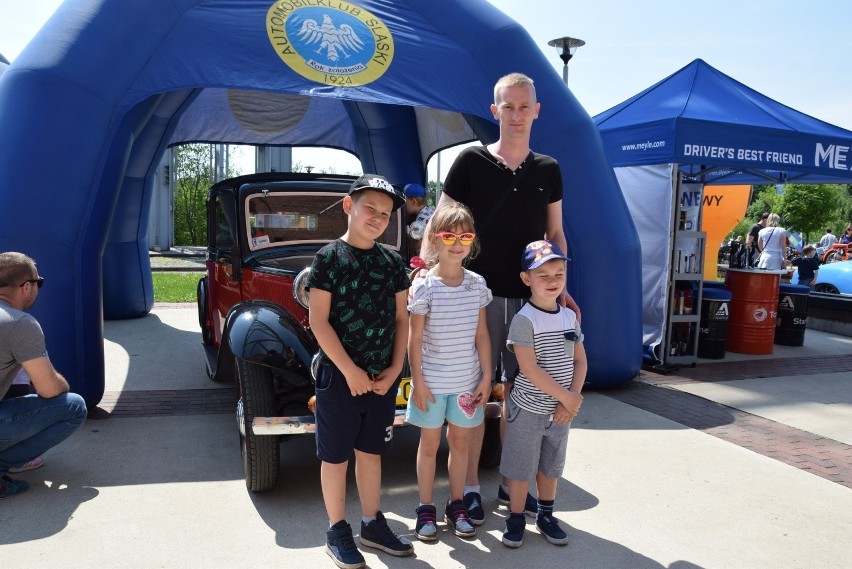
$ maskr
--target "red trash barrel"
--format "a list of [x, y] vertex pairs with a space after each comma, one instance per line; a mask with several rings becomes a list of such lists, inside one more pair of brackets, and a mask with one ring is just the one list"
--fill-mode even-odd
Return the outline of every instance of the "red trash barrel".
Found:
[[777, 316], [778, 299], [780, 280], [780, 271], [773, 271], [738, 269], [730, 269], [726, 271], [726, 287], [732, 294], [728, 323], [727, 350], [732, 352], [757, 355], [772, 354]]

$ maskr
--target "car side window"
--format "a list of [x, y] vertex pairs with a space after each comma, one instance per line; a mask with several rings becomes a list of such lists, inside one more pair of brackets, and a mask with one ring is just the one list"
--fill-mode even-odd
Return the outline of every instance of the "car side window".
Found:
[[224, 199], [231, 196], [216, 196], [215, 198], [213, 226], [215, 247], [219, 249], [231, 249], [235, 246], [236, 223], [235, 207], [231, 199]]

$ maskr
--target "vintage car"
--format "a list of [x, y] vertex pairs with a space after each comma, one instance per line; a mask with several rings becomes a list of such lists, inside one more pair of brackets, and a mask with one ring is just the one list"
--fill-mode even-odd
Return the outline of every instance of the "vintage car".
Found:
[[[218, 382], [237, 382], [236, 410], [245, 479], [250, 491], [263, 491], [276, 485], [279, 472], [279, 443], [282, 436], [314, 433], [314, 417], [308, 405], [315, 391], [311, 366], [319, 347], [309, 327], [307, 275], [315, 253], [323, 246], [344, 234], [348, 225], [341, 203], [355, 177], [348, 176], [284, 173], [247, 175], [219, 182], [210, 189], [207, 201], [207, 240], [206, 275], [198, 281], [198, 312], [209, 377]], [[481, 464], [494, 467], [499, 459], [499, 404], [492, 402], [487, 410], [486, 439]], [[393, 213], [388, 227], [380, 241], [398, 251], [405, 251], [406, 229], [402, 210]], [[406, 365], [397, 391], [397, 426], [404, 425], [404, 411], [411, 385]]]

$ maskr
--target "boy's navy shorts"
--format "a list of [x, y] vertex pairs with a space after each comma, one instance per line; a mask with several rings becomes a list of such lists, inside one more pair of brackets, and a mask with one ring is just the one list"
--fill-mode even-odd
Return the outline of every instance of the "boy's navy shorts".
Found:
[[385, 395], [380, 396], [371, 392], [360, 396], [352, 396], [345, 377], [335, 366], [326, 362], [321, 362], [317, 369], [316, 388], [316, 431], [317, 455], [320, 460], [334, 464], [342, 463], [350, 459], [355, 449], [365, 453], [381, 455], [392, 449], [393, 428], [397, 390], [395, 384]]

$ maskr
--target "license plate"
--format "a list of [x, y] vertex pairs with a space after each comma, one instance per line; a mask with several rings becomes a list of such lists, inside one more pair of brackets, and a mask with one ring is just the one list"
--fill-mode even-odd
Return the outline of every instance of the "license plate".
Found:
[[400, 381], [398, 388], [396, 400], [396, 406], [401, 407], [406, 406], [412, 389], [411, 382], [411, 378], [405, 377]]

